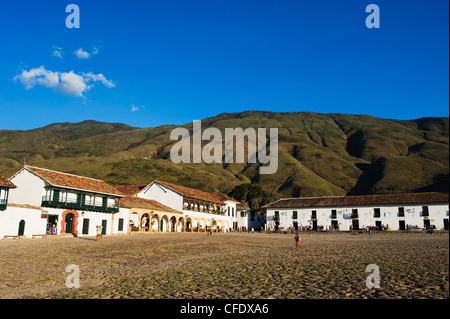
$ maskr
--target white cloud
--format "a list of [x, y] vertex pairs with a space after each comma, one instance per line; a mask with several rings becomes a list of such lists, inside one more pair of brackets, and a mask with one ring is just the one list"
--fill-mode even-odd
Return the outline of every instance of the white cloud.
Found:
[[87, 85], [86, 79], [82, 76], [76, 74], [72, 71], [67, 73], [65, 72], [61, 73], [60, 77], [60, 81], [59, 87], [55, 88], [64, 94], [77, 96], [82, 97], [84, 92], [87, 92], [92, 86]]
[[100, 52], [99, 51], [97, 47], [94, 47], [91, 53], [88, 52], [83, 50], [82, 48], [77, 49], [79, 50], [74, 51], [74, 53], [78, 59], [88, 59], [92, 57], [92, 55], [96, 55]]
[[74, 71], [66, 72], [55, 72], [48, 70], [43, 66], [40, 67], [22, 71], [22, 73], [14, 77], [14, 81], [19, 81], [27, 90], [32, 88], [37, 85], [51, 88], [55, 91], [64, 94], [80, 97], [84, 97], [83, 94], [90, 90], [95, 84], [91, 82], [100, 82], [108, 88], [112, 88], [116, 85], [111, 81], [106, 79], [103, 74], [84, 73], [80, 75], [73, 72]]
[[42, 65], [41, 67], [32, 69], [29, 71], [24, 70], [20, 75], [16, 75], [14, 78], [15, 81], [19, 80], [24, 86], [28, 90], [35, 86], [36, 84], [47, 87], [54, 87], [58, 85], [59, 81], [59, 76], [57, 72], [47, 71]]
[[83, 76], [87, 79], [94, 81], [99, 81], [104, 85], [109, 88], [111, 88], [115, 87], [115, 84], [113, 82], [106, 79], [103, 74], [94, 74], [91, 72], [87, 73], [84, 73]]
[[89, 59], [91, 55], [87, 52], [82, 50], [84, 49], [80, 48], [73, 53], [75, 54], [77, 58], [82, 59]]
[[53, 46], [54, 50], [52, 53], [52, 56], [55, 57], [62, 59], [63, 58], [62, 53], [62, 49], [61, 47]]
[[146, 107], [145, 105], [137, 106], [135, 104], [131, 104], [131, 112], [136, 112], [140, 110], [145, 109]]

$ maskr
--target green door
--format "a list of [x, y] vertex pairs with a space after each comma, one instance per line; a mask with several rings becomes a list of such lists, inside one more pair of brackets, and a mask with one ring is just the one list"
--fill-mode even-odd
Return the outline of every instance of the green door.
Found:
[[107, 207], [107, 197], [103, 197], [102, 200], [102, 207], [105, 208]]
[[82, 234], [87, 235], [89, 234], [89, 220], [88, 218], [84, 218], [83, 221]]
[[58, 201], [59, 203], [60, 191], [58, 190], [54, 190], [53, 192], [53, 196], [52, 201], [57, 203]]
[[25, 225], [25, 221], [23, 220], [22, 219], [19, 223], [18, 236], [23, 236], [24, 234]]
[[68, 213], [65, 218], [65, 233], [72, 233], [73, 229], [73, 221], [74, 215], [72, 213]]
[[107, 220], [102, 220], [102, 233], [100, 234], [105, 235], [106, 235]]

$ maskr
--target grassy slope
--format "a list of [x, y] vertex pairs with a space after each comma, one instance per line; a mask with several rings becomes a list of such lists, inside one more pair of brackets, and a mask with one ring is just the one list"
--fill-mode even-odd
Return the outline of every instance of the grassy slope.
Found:
[[[227, 192], [240, 183], [259, 182], [265, 190], [283, 196], [317, 196], [435, 190], [448, 191], [449, 143], [449, 118], [426, 118], [408, 121], [388, 120], [364, 115], [320, 114], [308, 112], [285, 113], [248, 111], [241, 113], [225, 113], [202, 121], [202, 129], [213, 127], [220, 129], [224, 136], [225, 128], [274, 127], [279, 128], [279, 169], [275, 175], [258, 175], [258, 164], [173, 164], [169, 158], [170, 149], [175, 142], [170, 140], [170, 133], [175, 126], [162, 126], [151, 128], [134, 128], [124, 124], [89, 121], [78, 123], [59, 123], [28, 131], [0, 131], [0, 172], [8, 177], [20, 169], [26, 157], [27, 164], [99, 178], [114, 184], [144, 183], [159, 179], [209, 191], [218, 190]], [[183, 126], [192, 132], [192, 123]]]

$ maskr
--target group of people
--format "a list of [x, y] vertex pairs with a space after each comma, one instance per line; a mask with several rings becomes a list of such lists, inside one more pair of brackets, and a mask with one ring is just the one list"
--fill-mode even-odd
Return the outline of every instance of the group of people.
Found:
[[[301, 226], [293, 227], [292, 225], [288, 227], [288, 230], [292, 233], [295, 231], [308, 231], [313, 230], [313, 228], [310, 224], [310, 226], [305, 226], [299, 225]], [[329, 231], [332, 232], [340, 229], [339, 228], [338, 226], [330, 225], [332, 226], [327, 226], [325, 227], [325, 231]], [[322, 231], [324, 230], [324, 226], [319, 226], [318, 225], [317, 230]], [[267, 230], [270, 230], [270, 226], [269, 229]], [[277, 230], [279, 229], [274, 229]]]
[[[365, 233], [367, 232], [369, 233], [374, 230], [378, 230], [385, 231], [389, 230], [389, 226], [388, 223], [385, 227], [383, 224], [380, 228], [380, 226], [363, 226], [361, 230]], [[350, 225], [349, 230], [351, 233], [354, 229], [353, 228], [353, 225]]]
[[47, 230], [47, 235], [55, 235], [56, 233], [56, 225], [52, 224], [54, 225], [49, 225], [48, 229]]

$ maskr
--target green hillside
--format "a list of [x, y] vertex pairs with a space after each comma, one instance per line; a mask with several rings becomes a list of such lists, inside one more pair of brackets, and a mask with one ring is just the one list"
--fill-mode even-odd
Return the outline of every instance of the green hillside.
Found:
[[[36, 129], [25, 131], [0, 130], [0, 173], [9, 177], [21, 168], [25, 159], [27, 164], [71, 173], [100, 178], [112, 184], [146, 183], [157, 179], [203, 190], [229, 192], [237, 185], [254, 182], [260, 184], [264, 190], [275, 197], [320, 196], [335, 195], [389, 193], [425, 191], [448, 191], [449, 165], [449, 118], [424, 118], [406, 121], [382, 119], [365, 115], [319, 114], [310, 112], [288, 113], [249, 111], [241, 113], [226, 113], [202, 120], [202, 129], [213, 127], [220, 129], [224, 138], [225, 128], [279, 128], [279, 160], [278, 171], [271, 175], [259, 175], [259, 164], [173, 164], [169, 157], [171, 147], [175, 142], [169, 139], [170, 133], [175, 126], [136, 128], [123, 124], [86, 121], [79, 123], [59, 123]], [[192, 131], [192, 122], [183, 126]]]

